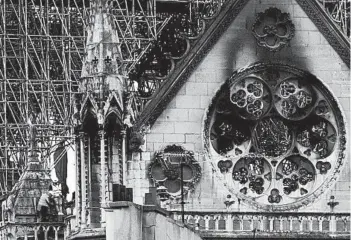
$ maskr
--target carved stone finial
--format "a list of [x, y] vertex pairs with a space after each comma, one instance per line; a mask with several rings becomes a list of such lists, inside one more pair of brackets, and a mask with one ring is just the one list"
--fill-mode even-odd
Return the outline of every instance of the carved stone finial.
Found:
[[336, 206], [340, 203], [335, 201], [335, 197], [333, 195], [331, 196], [330, 197], [330, 201], [327, 203], [330, 208], [330, 211], [333, 212], [334, 212], [335, 205]]
[[225, 205], [227, 209], [228, 211], [229, 209], [235, 202], [235, 201], [230, 194], [228, 194], [226, 200], [224, 202]]
[[36, 132], [36, 127], [34, 125], [30, 124], [29, 126], [30, 138], [30, 143], [32, 148], [36, 147], [35, 146], [35, 142], [37, 131]]
[[36, 126], [32, 125], [34, 124], [29, 124], [29, 161], [32, 161], [36, 159], [37, 155], [35, 151], [37, 147], [36, 144], [36, 139], [37, 133]]

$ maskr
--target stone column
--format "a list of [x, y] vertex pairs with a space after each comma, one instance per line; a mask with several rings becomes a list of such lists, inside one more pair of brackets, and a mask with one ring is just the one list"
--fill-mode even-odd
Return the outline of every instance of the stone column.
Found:
[[75, 141], [76, 147], [76, 182], [75, 201], [75, 213], [72, 214], [75, 214], [77, 219], [77, 223], [81, 222], [81, 197], [81, 160], [82, 162], [81, 155], [81, 151], [80, 138], [81, 140], [84, 136], [82, 132], [80, 132], [76, 137]]
[[335, 232], [336, 230], [336, 217], [335, 215], [331, 215], [330, 218], [329, 227], [329, 231], [331, 232]]
[[105, 134], [103, 129], [101, 129], [100, 131], [99, 129], [100, 149], [100, 154], [101, 174], [101, 201], [100, 205], [101, 209], [101, 223], [102, 227], [105, 227], [106, 225], [106, 216], [105, 209], [104, 209], [106, 205], [106, 184], [108, 177], [105, 175], [109, 173], [106, 170], [106, 166], [105, 147]]
[[227, 214], [226, 223], [226, 231], [233, 231], [233, 221], [232, 214], [230, 213]]
[[81, 188], [80, 196], [81, 196], [81, 223], [81, 227], [82, 229], [86, 228], [87, 224], [86, 211], [87, 213], [87, 200], [88, 196], [87, 185], [87, 178], [88, 176], [86, 160], [84, 149], [84, 142], [85, 136], [84, 132], [79, 134], [80, 138], [79, 140], [80, 142], [80, 152], [81, 168], [80, 170], [81, 180], [80, 184]]
[[95, 210], [92, 207], [92, 177], [91, 179], [92, 173], [92, 166], [91, 168], [92, 162], [92, 156], [91, 141], [92, 141], [91, 137], [87, 134], [84, 134], [88, 141], [87, 144], [87, 156], [85, 156], [85, 162], [84, 160], [85, 166], [84, 164], [85, 174], [86, 174], [84, 180], [85, 180], [86, 194], [86, 220], [87, 226], [91, 227], [92, 221], [91, 213]]
[[122, 167], [122, 171], [121, 182], [124, 186], [125, 185], [127, 184], [126, 179], [126, 168], [127, 170], [126, 161], [126, 131], [124, 128], [121, 132], [122, 142], [122, 166], [119, 167]]

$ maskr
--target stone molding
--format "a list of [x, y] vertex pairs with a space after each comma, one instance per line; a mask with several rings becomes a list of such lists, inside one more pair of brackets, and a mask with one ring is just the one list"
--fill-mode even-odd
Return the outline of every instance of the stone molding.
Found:
[[327, 40], [328, 42], [338, 54], [344, 63], [350, 68], [350, 43], [346, 36], [342, 33], [333, 21], [329, 18], [327, 14], [322, 8], [317, 1], [303, 0], [296, 0], [296, 1], [312, 21]]
[[190, 51], [186, 57], [184, 57], [165, 83], [154, 96], [152, 100], [148, 104], [137, 120], [133, 128], [137, 132], [144, 125], [152, 125], [157, 119], [187, 80], [191, 74], [212, 48], [232, 22], [238, 15], [248, 2], [248, 0], [237, 0], [233, 1], [227, 1], [219, 14], [213, 21], [203, 35], [194, 41], [194, 48]]

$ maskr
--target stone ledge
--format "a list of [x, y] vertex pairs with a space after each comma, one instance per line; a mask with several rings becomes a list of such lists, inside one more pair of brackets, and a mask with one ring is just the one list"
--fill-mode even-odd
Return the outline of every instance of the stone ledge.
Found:
[[134, 202], [124, 201], [119, 201], [115, 202], [107, 202], [105, 206], [103, 207], [106, 209], [112, 209], [127, 208], [134, 205], [136, 205], [132, 203]]
[[110, 208], [111, 210], [113, 209], [128, 208], [132, 206], [133, 206], [138, 209], [140, 209], [144, 212], [153, 212], [158, 213], [164, 216], [170, 216], [170, 212], [159, 207], [160, 206], [152, 205], [142, 205], [134, 204], [133, 202], [125, 201], [120, 201], [116, 202], [107, 202], [105, 207], [104, 208], [108, 211]]
[[340, 233], [341, 234], [333, 233], [328, 233], [318, 232], [314, 233], [310, 232], [291, 233], [283, 232], [278, 232], [246, 231], [241, 231], [229, 232], [221, 231], [223, 232], [215, 231], [208, 230], [206, 231], [200, 231], [200, 236], [204, 239], [219, 239], [217, 240], [224, 239], [251, 239], [255, 238], [260, 239], [280, 239], [284, 238], [295, 239], [320, 239], [318, 240], [327, 239], [350, 239], [350, 234]]
[[[223, 210], [218, 209], [214, 211], [213, 209], [196, 209], [198, 210], [186, 211], [185, 212], [186, 215], [195, 215], [202, 216], [212, 214], [227, 214], [240, 216], [243, 215], [259, 216], [263, 215], [268, 216], [292, 216], [296, 217], [309, 216], [322, 216], [326, 217], [328, 216], [345, 217], [351, 215], [347, 212], [322, 212], [318, 211], [304, 212], [274, 211], [270, 212], [266, 211], [266, 212], [241, 211], [229, 211], [222, 209]], [[180, 216], [181, 212], [182, 211], [177, 210], [170, 210], [171, 213], [175, 213]]]
[[142, 208], [144, 212], [155, 212], [167, 217], [170, 216], [170, 212], [167, 212], [169, 211], [163, 209], [158, 206], [154, 205], [143, 205]]
[[71, 236], [66, 239], [72, 240], [75, 239], [88, 239], [101, 240], [105, 240], [106, 238], [106, 232], [105, 228], [93, 229], [86, 228], [88, 229], [83, 229], [79, 232], [74, 235]]

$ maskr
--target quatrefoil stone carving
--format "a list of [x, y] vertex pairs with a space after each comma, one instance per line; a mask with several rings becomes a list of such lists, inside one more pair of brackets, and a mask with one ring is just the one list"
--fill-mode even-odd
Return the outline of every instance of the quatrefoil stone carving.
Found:
[[290, 42], [294, 35], [295, 29], [294, 25], [292, 22], [288, 13], [282, 13], [279, 9], [275, 8], [270, 8], [265, 11], [257, 14], [256, 20], [252, 27], [252, 32], [254, 36], [257, 40], [258, 45], [263, 47], [271, 51], [279, 51]]

